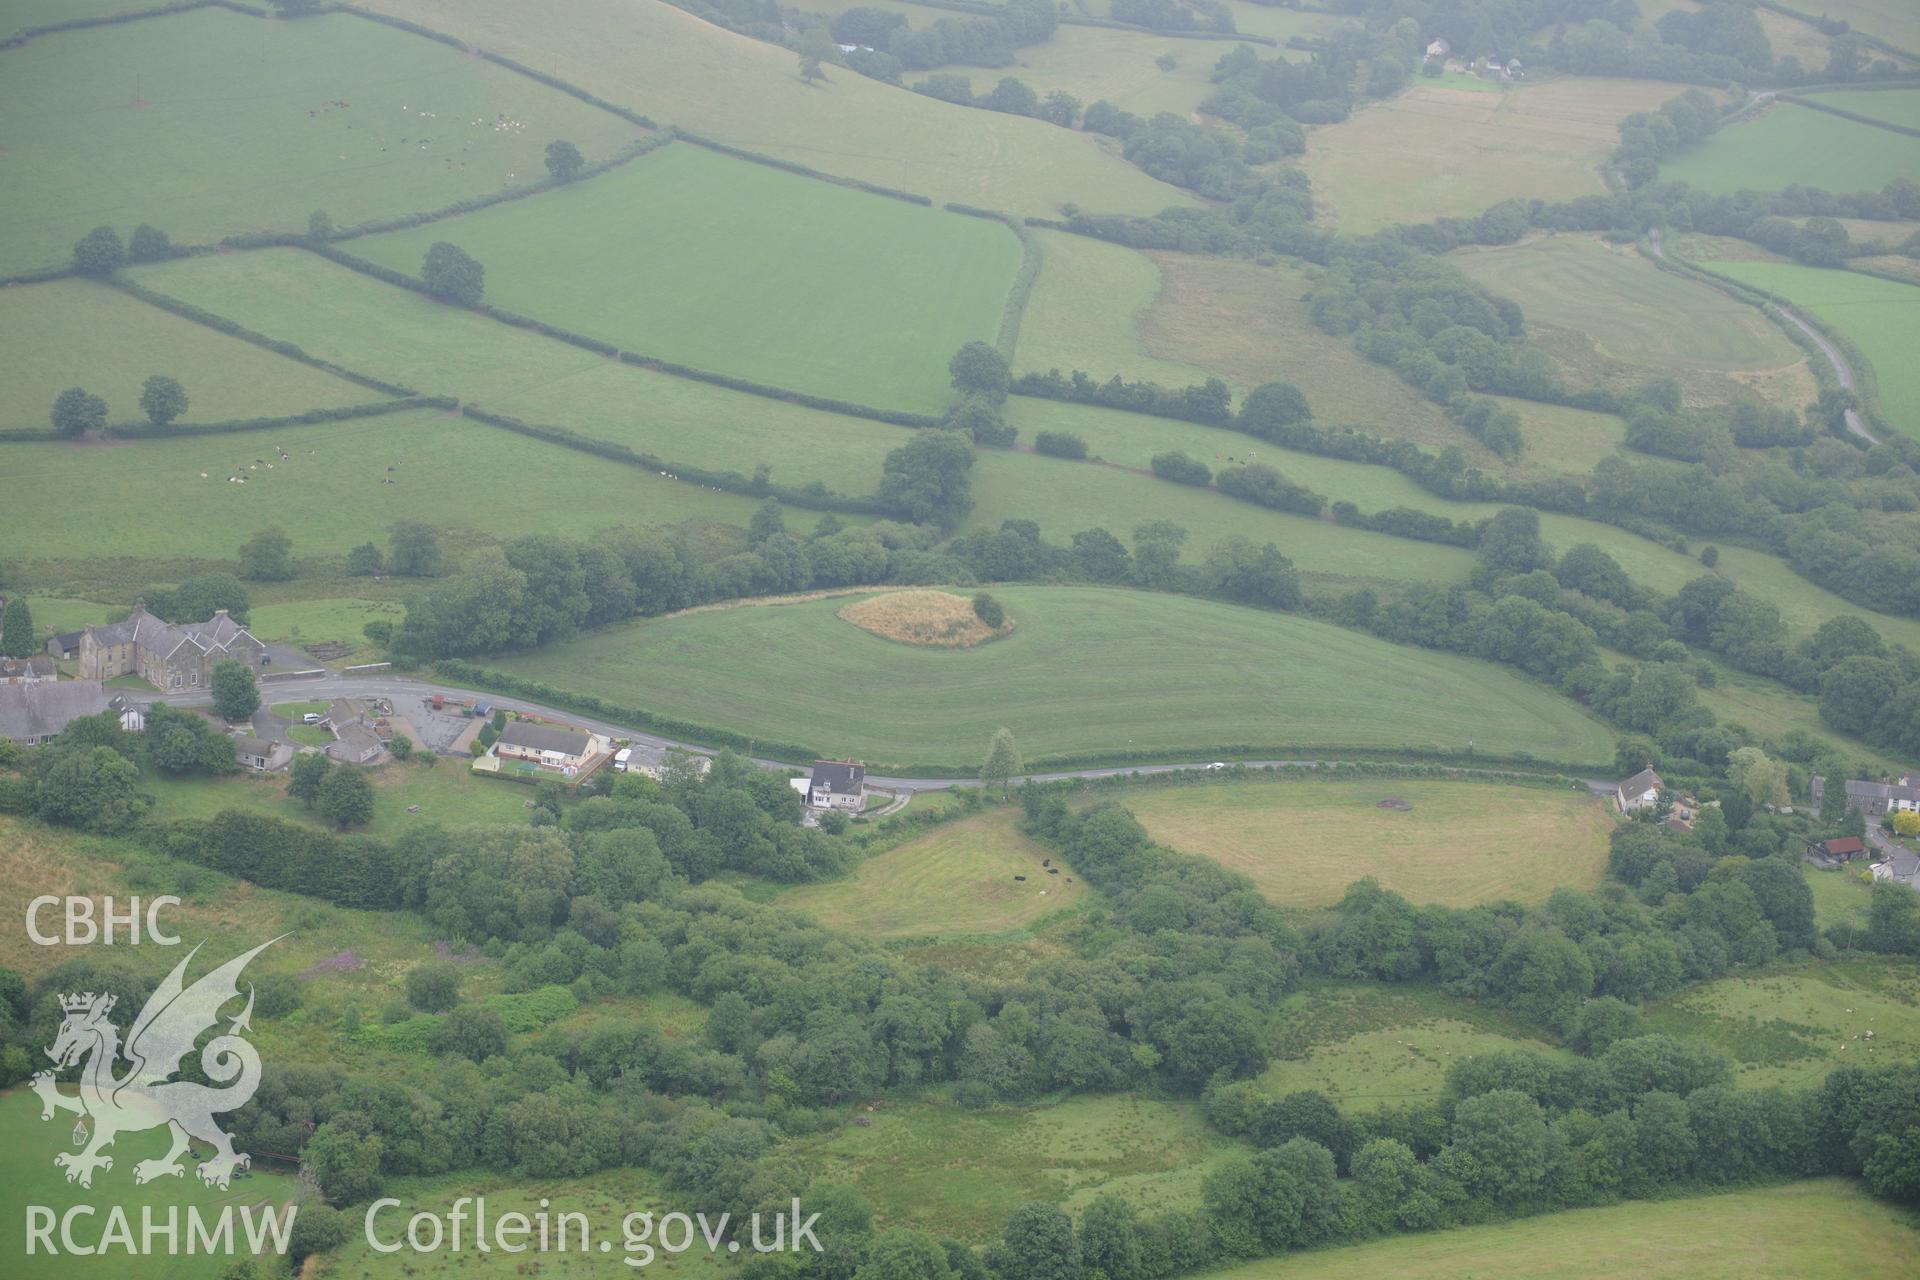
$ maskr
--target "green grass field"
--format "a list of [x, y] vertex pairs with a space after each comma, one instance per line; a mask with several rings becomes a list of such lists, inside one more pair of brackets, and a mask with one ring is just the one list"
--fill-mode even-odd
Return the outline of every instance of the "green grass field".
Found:
[[79, 385], [108, 401], [110, 423], [146, 423], [138, 400], [147, 376], [163, 373], [182, 382], [190, 402], [182, 423], [293, 415], [307, 410], [373, 402], [385, 398], [379, 393], [223, 335], [96, 283], [72, 279], [0, 290], [0, 334], [4, 334], [9, 358], [0, 370], [0, 428], [46, 428], [53, 399], [65, 388]]
[[1566, 1057], [1539, 1037], [1536, 1032], [1506, 1016], [1431, 988], [1367, 983], [1317, 983], [1287, 996], [1275, 1010], [1276, 1058], [1258, 1080], [1263, 1092], [1275, 1096], [1306, 1089], [1324, 1091], [1345, 1110], [1358, 1111], [1431, 1102], [1443, 1092], [1447, 1069], [1459, 1058], [1519, 1048]]
[[1743, 188], [1775, 190], [1789, 184], [1805, 184], [1833, 191], [1878, 190], [1890, 181], [1920, 172], [1920, 139], [1786, 103], [1776, 103], [1757, 116], [1719, 130], [1705, 144], [1684, 152], [1661, 167], [1662, 179], [1684, 181], [1709, 192], [1731, 193]]
[[1142, 341], [1138, 325], [1163, 290], [1162, 275], [1152, 259], [1137, 250], [1095, 238], [1045, 230], [1030, 231], [1040, 249], [1042, 263], [1023, 318], [1014, 364], [1017, 373], [1083, 370], [1102, 380], [1113, 374], [1178, 386], [1205, 380], [1209, 371], [1198, 366], [1149, 354]]
[[[722, 30], [670, 5], [619, 0], [571, 0], [568, 23], [529, 24], [518, 0], [377, 0], [373, 8], [426, 24], [562, 77], [657, 120], [710, 134], [721, 140], [829, 172], [928, 195], [939, 202], [956, 201], [1031, 216], [1053, 216], [1067, 201], [1106, 211], [1147, 214], [1197, 201], [1181, 190], [1150, 178], [1088, 135], [1069, 132], [1040, 121], [961, 107], [906, 93], [852, 73], [830, 69], [826, 83], [803, 84], [790, 51]], [[917, 25], [948, 15], [929, 9]]]
[[1826, 92], [1810, 96], [1818, 103], [1912, 128], [1920, 128], [1920, 91], [1902, 90], [1854, 91]]
[[795, 887], [775, 896], [776, 903], [815, 918], [826, 927], [886, 938], [995, 934], [1028, 928], [1043, 918], [1073, 908], [1085, 894], [1085, 885], [1066, 868], [1052, 876], [1042, 864], [1052, 851], [1019, 832], [1015, 810], [1000, 809], [944, 824], [915, 839], [864, 861], [849, 878], [825, 883]]
[[[460, 758], [446, 758], [429, 768], [422, 761], [390, 762], [373, 771], [375, 807], [373, 820], [360, 832], [389, 840], [413, 828], [428, 825], [456, 826], [479, 823], [524, 824], [531, 790], [474, 774]], [[285, 794], [286, 776], [246, 774], [219, 778], [170, 778], [149, 772], [142, 777], [141, 787], [158, 798], [157, 812], [163, 816], [206, 818], [223, 809], [244, 809], [315, 827], [328, 825], [319, 816]], [[322, 739], [332, 741], [332, 735], [321, 730]], [[417, 804], [419, 813], [406, 812]]]
[[1862, 879], [1862, 875], [1871, 875], [1856, 863], [1851, 871], [1845, 870], [1827, 872], [1805, 867], [1804, 874], [1812, 892], [1816, 924], [1823, 931], [1836, 924], [1847, 925], [1864, 932], [1868, 924], [1868, 913], [1871, 895], [1871, 881]]
[[1065, 543], [1075, 531], [1104, 526], [1125, 542], [1136, 524], [1149, 519], [1169, 519], [1190, 532], [1184, 558], [1200, 562], [1216, 542], [1236, 535], [1276, 543], [1304, 572], [1330, 579], [1380, 581], [1464, 581], [1472, 566], [1471, 554], [1462, 549], [1339, 526], [1327, 521], [1269, 510], [1215, 493], [1095, 465], [993, 450], [982, 452], [974, 468], [975, 505], [969, 524], [996, 529], [1004, 519], [1033, 519], [1050, 540]]
[[[370, 650], [373, 646], [364, 638], [363, 627], [370, 621], [384, 621], [398, 625], [404, 615], [404, 608], [398, 601], [345, 598], [321, 598], [257, 605], [251, 610], [249, 628], [258, 638], [272, 642], [281, 642], [297, 647], [311, 643], [331, 641], [353, 644], [357, 650]], [[345, 661], [360, 656], [357, 652], [337, 661]]]
[[1541, 469], [1585, 476], [1601, 459], [1619, 454], [1625, 437], [1625, 424], [1616, 415], [1508, 397], [1491, 397], [1520, 416], [1525, 447], [1523, 463]]
[[[1604, 805], [1584, 791], [1392, 779], [1335, 782], [1267, 781], [1143, 790], [1122, 800], [1155, 839], [1190, 854], [1204, 856], [1251, 877], [1266, 897], [1282, 906], [1320, 906], [1335, 902], [1352, 882], [1368, 875], [1414, 902], [1464, 906], [1503, 900], [1541, 902], [1557, 887], [1595, 888], [1604, 873], [1612, 821]], [[1382, 802], [1405, 802], [1410, 809], [1382, 808]]]
[[943, 1100], [890, 1102], [871, 1114], [871, 1127], [849, 1126], [822, 1138], [797, 1140], [788, 1148], [807, 1163], [819, 1182], [850, 1187], [873, 1203], [878, 1227], [915, 1227], [939, 1236], [981, 1244], [996, 1234], [1007, 1213], [1024, 1201], [1044, 1200], [1076, 1210], [1104, 1191], [1132, 1200], [1144, 1215], [1199, 1208], [1200, 1182], [1215, 1165], [1247, 1148], [1208, 1127], [1197, 1104], [1119, 1095], [1075, 1097], [1047, 1106], [965, 1111]]
[[131, 0], [0, 0], [0, 34], [77, 18], [109, 15], [128, 11]]
[[1552, 235], [1497, 248], [1464, 250], [1451, 256], [1453, 262], [1481, 285], [1520, 304], [1526, 314], [1532, 340], [1553, 355], [1579, 384], [1626, 389], [1652, 375], [1676, 376], [1692, 402], [1713, 402], [1758, 392], [1771, 402], [1796, 405], [1813, 399], [1817, 392], [1803, 352], [1757, 309], [1672, 272], [1662, 271], [1628, 247], [1611, 247], [1591, 235]]
[[1407, 92], [1357, 111], [1347, 122], [1315, 129], [1302, 166], [1311, 177], [1320, 216], [1349, 233], [1364, 233], [1398, 222], [1419, 222], [1446, 215], [1470, 217], [1507, 198], [1562, 200], [1605, 191], [1597, 167], [1618, 144], [1617, 122], [1634, 111], [1650, 110], [1680, 93], [1682, 87], [1662, 82], [1571, 77], [1522, 87], [1499, 95], [1415, 83]]
[[1708, 1040], [1735, 1062], [1737, 1083], [1749, 1087], [1816, 1085], [1835, 1066], [1909, 1062], [1920, 1052], [1920, 964], [1897, 957], [1859, 956], [1746, 976], [1726, 977], [1682, 992], [1645, 1012], [1647, 1029]]
[[969, 767], [997, 726], [1011, 727], [1029, 760], [1098, 751], [1180, 754], [1227, 744], [1464, 747], [1469, 739], [1485, 754], [1527, 751], [1554, 760], [1600, 760], [1611, 755], [1611, 734], [1561, 698], [1489, 664], [1391, 645], [1304, 619], [1173, 597], [1108, 589], [1009, 587], [995, 591], [1019, 626], [1002, 640], [973, 649], [935, 650], [894, 644], [837, 618], [838, 599], [754, 608], [717, 609], [618, 627], [534, 654], [499, 659], [503, 670], [687, 719], [863, 758], [879, 773], [883, 762]]
[[395, 288], [301, 250], [277, 249], [145, 268], [136, 273], [142, 282], [357, 371], [475, 404], [485, 409], [619, 443], [682, 465], [750, 473], [758, 462], [770, 463], [775, 480], [794, 485], [819, 480], [838, 492], [869, 493], [878, 485], [883, 457], [905, 439], [901, 429], [863, 419], [849, 418], [626, 364]]
[[326, 14], [296, 23], [261, 21], [215, 8], [150, 21], [52, 35], [34, 43], [32, 54], [11, 58], [0, 86], [0, 116], [8, 120], [7, 180], [0, 190], [0, 268], [13, 270], [62, 262], [76, 239], [97, 224], [113, 224], [124, 238], [140, 222], [152, 223], [187, 245], [253, 229], [304, 230], [309, 212], [325, 208], [340, 224], [431, 209], [544, 177], [542, 150], [553, 137], [569, 137], [590, 159], [604, 158], [637, 134], [635, 126], [528, 79], [444, 46], [351, 16]]
[[[338, 554], [379, 534], [397, 519], [419, 519], [458, 533], [504, 538], [537, 531], [579, 537], [614, 524], [647, 525], [699, 519], [744, 524], [757, 504], [752, 499], [704, 489], [429, 410], [246, 435], [139, 441], [102, 449], [38, 443], [8, 446], [10, 510], [20, 522], [9, 539], [11, 556], [60, 558], [83, 546], [91, 556], [195, 557], [229, 559], [250, 531], [277, 524], [294, 534], [296, 554]], [[144, 516], [139, 523], [100, 521], [98, 511], [138, 502]], [[275, 471], [247, 470], [256, 458], [275, 460]], [[76, 506], [71, 495], [83, 490], [91, 502]], [[249, 476], [246, 484], [228, 483], [233, 475]], [[279, 462], [276, 445], [292, 456]]]
[[659, 358], [796, 390], [895, 408], [936, 411], [950, 398], [946, 361], [967, 340], [992, 340], [1021, 252], [1015, 236], [996, 222], [913, 206], [685, 145], [676, 144], [595, 180], [435, 224], [354, 242], [355, 253], [416, 275], [429, 244], [448, 239], [487, 265], [487, 297], [495, 304]]
[[[1781, 262], [1719, 261], [1711, 269], [1748, 284], [1782, 295], [1855, 343], [1873, 366], [1882, 411], [1890, 422], [1910, 435], [1920, 435], [1920, 369], [1911, 356], [1920, 340], [1920, 288], [1851, 272], [1828, 270]], [[1913, 146], [1912, 171], [1920, 171], [1920, 139], [1906, 139]]]
[[[193, 1174], [192, 1164], [211, 1155], [212, 1147], [202, 1145], [180, 1178], [161, 1178], [140, 1186], [134, 1182], [133, 1169], [138, 1161], [164, 1156], [170, 1143], [163, 1128], [123, 1134], [112, 1145], [113, 1169], [95, 1173], [91, 1191], [69, 1184], [52, 1159], [57, 1153], [77, 1150], [70, 1139], [75, 1117], [64, 1110], [43, 1123], [39, 1098], [22, 1086], [0, 1093], [0, 1184], [5, 1184], [12, 1211], [0, 1216], [0, 1255], [12, 1280], [120, 1279], [136, 1273], [142, 1280], [209, 1280], [222, 1274], [236, 1256], [247, 1256], [244, 1244], [236, 1244], [237, 1254], [186, 1254], [185, 1245], [189, 1206], [212, 1228], [223, 1207], [233, 1208], [233, 1234], [244, 1241], [243, 1205], [256, 1214], [281, 1213], [297, 1182], [284, 1167], [261, 1157], [225, 1191], [203, 1186]], [[75, 1218], [75, 1243], [96, 1244], [106, 1226], [107, 1206], [118, 1206], [129, 1218], [137, 1245], [143, 1208], [150, 1208], [162, 1224], [170, 1207], [180, 1213], [180, 1256], [142, 1255], [131, 1267], [124, 1252], [88, 1257], [70, 1256], [54, 1232], [55, 1255], [41, 1248], [29, 1256], [26, 1206], [45, 1206], [57, 1214], [81, 1203], [97, 1206], [94, 1216]]]
[[1578, 1210], [1427, 1235], [1415, 1235], [1258, 1262], [1216, 1273], [1221, 1280], [1412, 1280], [1681, 1280], [1894, 1280], [1911, 1275], [1920, 1237], [1910, 1214], [1874, 1198], [1850, 1180], [1824, 1179], [1711, 1196]]

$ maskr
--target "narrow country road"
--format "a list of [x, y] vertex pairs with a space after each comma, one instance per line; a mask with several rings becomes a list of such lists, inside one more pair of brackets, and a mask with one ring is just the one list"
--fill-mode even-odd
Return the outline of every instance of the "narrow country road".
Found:
[[[1820, 331], [1792, 310], [1778, 304], [1771, 304], [1767, 310], [1791, 323], [1815, 343], [1831, 364], [1842, 388], [1849, 391], [1855, 390], [1856, 382], [1853, 370], [1840, 351], [1831, 344]], [[1849, 431], [1870, 444], [1880, 444], [1879, 439], [1868, 430], [1857, 410], [1849, 408], [1844, 411], [1845, 422]], [[1647, 232], [1653, 256], [1665, 262], [1661, 229], [1654, 226]], [[1730, 296], [1739, 296], [1723, 289]]]
[[[262, 705], [284, 701], [324, 701], [340, 697], [383, 697], [394, 701], [396, 714], [403, 716], [418, 710], [436, 693], [457, 701], [483, 700], [499, 708], [537, 715], [633, 742], [637, 754], [655, 764], [670, 750], [683, 750], [708, 756], [713, 749], [637, 730], [573, 712], [511, 697], [390, 675], [346, 676], [330, 670], [326, 675], [309, 679], [285, 678], [262, 683]], [[1207, 762], [1174, 762], [1031, 773], [1012, 779], [1012, 783], [1206, 770]], [[866, 782], [872, 788], [901, 795], [980, 785], [978, 776], [941, 778], [891, 777], [869, 774]], [[128, 702], [141, 708], [163, 700], [171, 705], [202, 706], [212, 703], [209, 692], [192, 696], [170, 697], [158, 694], [131, 696]], [[1319, 762], [1310, 759], [1238, 761], [1247, 767], [1312, 766]], [[1594, 795], [1612, 795], [1615, 783], [1604, 779], [1581, 779]], [[754, 763], [772, 771], [798, 767], [789, 762], [754, 757]], [[1461, 773], [1496, 773], [1504, 770], [1461, 768]]]

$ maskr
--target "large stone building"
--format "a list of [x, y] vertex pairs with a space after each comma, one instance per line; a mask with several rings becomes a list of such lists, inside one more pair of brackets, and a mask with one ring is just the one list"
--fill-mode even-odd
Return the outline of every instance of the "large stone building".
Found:
[[146, 612], [143, 605], [136, 604], [131, 615], [123, 622], [87, 628], [81, 635], [78, 658], [82, 678], [105, 681], [131, 671], [164, 693], [209, 688], [214, 665], [230, 659], [258, 668], [266, 647], [222, 609], [206, 622], [172, 625]]
[[[1877, 820], [1892, 812], [1920, 810], [1920, 788], [1912, 777], [1904, 777], [1895, 782], [1885, 782], [1862, 780], [1848, 780], [1844, 782], [1847, 808], [1860, 810], [1869, 820]], [[1827, 778], [1815, 775], [1810, 786], [1812, 806], [1816, 811], [1823, 806]]]

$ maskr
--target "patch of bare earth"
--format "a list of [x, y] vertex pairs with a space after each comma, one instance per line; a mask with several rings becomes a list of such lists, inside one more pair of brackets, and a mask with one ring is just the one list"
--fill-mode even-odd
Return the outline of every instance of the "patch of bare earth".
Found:
[[975, 613], [970, 599], [942, 591], [917, 589], [870, 597], [841, 607], [837, 616], [885, 639], [924, 647], [967, 648], [1001, 637], [1012, 630], [1014, 623], [1009, 619], [997, 629], [988, 627]]

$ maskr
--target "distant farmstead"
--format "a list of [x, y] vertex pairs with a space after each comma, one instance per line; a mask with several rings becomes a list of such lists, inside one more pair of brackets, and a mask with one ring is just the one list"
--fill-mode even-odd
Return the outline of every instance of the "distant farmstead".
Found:
[[88, 680], [108, 680], [127, 673], [136, 674], [161, 691], [189, 690], [210, 687], [213, 667], [221, 661], [239, 661], [252, 668], [260, 665], [266, 647], [221, 609], [205, 622], [173, 625], [148, 613], [142, 604], [136, 604], [131, 615], [122, 622], [86, 628], [81, 634], [78, 653], [81, 677]]

